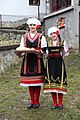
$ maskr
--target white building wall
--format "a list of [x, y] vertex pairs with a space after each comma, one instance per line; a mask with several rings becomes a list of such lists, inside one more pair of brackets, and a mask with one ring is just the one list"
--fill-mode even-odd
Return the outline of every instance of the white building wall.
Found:
[[79, 21], [80, 6], [78, 4], [79, 0], [72, 0], [72, 7], [71, 5], [70, 9], [66, 9], [65, 11], [65, 9], [52, 13], [45, 16], [44, 15], [45, 23], [45, 34], [47, 34], [48, 28], [54, 26], [56, 26], [56, 22], [58, 18], [63, 17], [64, 17], [65, 21], [65, 28], [61, 30], [60, 29], [61, 38], [66, 41], [70, 49], [71, 48], [78, 50], [79, 48], [79, 33], [80, 35], [79, 31], [80, 33], [79, 28], [80, 30], [79, 25], [80, 19]]

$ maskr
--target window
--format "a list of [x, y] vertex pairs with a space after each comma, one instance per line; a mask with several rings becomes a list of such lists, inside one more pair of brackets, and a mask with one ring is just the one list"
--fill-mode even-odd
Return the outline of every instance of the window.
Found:
[[40, 0], [29, 0], [29, 5], [33, 5], [36, 6], [40, 5]]
[[78, 5], [80, 5], [80, 0], [79, 1]]
[[50, 3], [50, 12], [54, 12], [65, 8], [71, 6], [71, 0], [50, 0], [49, 5]]

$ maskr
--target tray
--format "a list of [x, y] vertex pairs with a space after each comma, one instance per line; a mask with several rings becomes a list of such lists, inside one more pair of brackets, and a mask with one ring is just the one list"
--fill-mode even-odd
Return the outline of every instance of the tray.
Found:
[[15, 53], [33, 53], [38, 54], [42, 54], [40, 50], [15, 50]]

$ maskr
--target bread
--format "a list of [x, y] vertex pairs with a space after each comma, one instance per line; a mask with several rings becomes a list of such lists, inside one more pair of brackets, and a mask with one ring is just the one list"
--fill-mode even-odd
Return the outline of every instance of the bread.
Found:
[[22, 47], [18, 47], [17, 46], [16, 51], [25, 51], [36, 50], [34, 48], [30, 48]]

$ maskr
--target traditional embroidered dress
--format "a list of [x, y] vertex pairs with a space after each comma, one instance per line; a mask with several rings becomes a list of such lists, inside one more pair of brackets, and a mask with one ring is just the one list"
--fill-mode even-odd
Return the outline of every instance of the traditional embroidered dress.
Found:
[[66, 73], [65, 66], [63, 59], [62, 54], [67, 55], [68, 53], [68, 49], [65, 42], [63, 43], [63, 47], [61, 44], [59, 40], [60, 39], [53, 41], [51, 41], [51, 45], [49, 46], [48, 47], [48, 51], [49, 51], [48, 55], [47, 66], [47, 71], [44, 83], [44, 87], [43, 89], [45, 93], [48, 92], [62, 93], [65, 94], [67, 93], [67, 77]]
[[[30, 98], [30, 102], [28, 106], [27, 105], [28, 109], [34, 108], [38, 108], [40, 105], [39, 100], [41, 88], [41, 85], [43, 85], [45, 72], [44, 70], [44, 66], [42, 57], [40, 56], [44, 53], [43, 52], [41, 49], [42, 47], [46, 47], [47, 45], [45, 37], [38, 33], [37, 30], [41, 24], [41, 22], [36, 18], [29, 18], [27, 21], [28, 27], [29, 25], [30, 32], [26, 33], [23, 37], [22, 35], [20, 46], [19, 48], [22, 50], [24, 50], [24, 48], [28, 50], [32, 50], [29, 48], [33, 48], [34, 50], [33, 52], [29, 51], [27, 53], [23, 53], [19, 55], [17, 52], [18, 57], [19, 56], [23, 56], [23, 60], [21, 70], [20, 81], [20, 85], [23, 86], [28, 86]], [[39, 51], [41, 52], [38, 52], [42, 54], [35, 53], [36, 48]]]
[[[44, 68], [43, 61], [41, 57], [37, 54], [33, 53], [26, 53], [24, 56], [21, 69], [20, 84], [22, 86], [39, 86], [43, 85], [44, 79], [44, 71], [45, 73]], [[22, 41], [23, 41], [25, 42], [20, 45], [30, 48], [34, 48], [40, 50], [41, 50], [41, 45], [40, 34], [38, 33], [36, 33], [34, 37], [31, 38], [30, 33], [26, 33], [28, 34], [25, 34]], [[42, 41], [44, 41], [43, 39]]]

